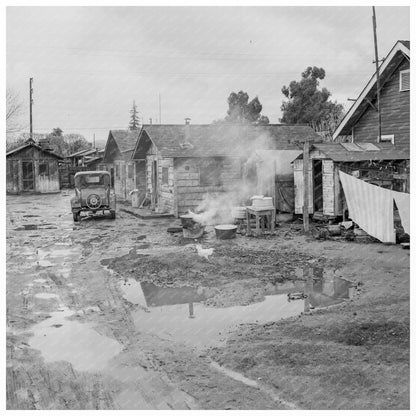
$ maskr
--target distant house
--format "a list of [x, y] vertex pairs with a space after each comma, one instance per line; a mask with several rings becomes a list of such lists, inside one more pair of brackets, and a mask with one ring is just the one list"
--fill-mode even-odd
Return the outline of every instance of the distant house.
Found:
[[94, 163], [98, 163], [102, 158], [104, 153], [104, 149], [88, 148], [74, 153], [66, 157], [65, 160], [69, 165], [74, 167], [79, 166], [84, 166], [91, 165], [92, 161], [94, 161]]
[[[288, 153], [286, 158], [282, 157], [288, 150], [293, 157], [301, 152], [299, 144], [308, 137], [313, 139], [317, 137], [313, 130], [305, 126], [270, 125], [266, 126], [220, 124], [205, 125], [144, 125], [132, 155], [136, 168], [136, 188], [146, 194], [151, 203], [151, 207], [157, 211], [171, 213], [177, 216], [197, 208], [207, 195], [214, 195], [239, 192], [243, 195], [249, 191], [252, 195], [261, 190], [275, 197], [275, 181], [276, 173], [272, 162], [269, 169], [258, 169], [262, 156], [270, 163], [270, 158], [266, 153], [256, 155], [256, 151], [267, 149], [275, 152], [272, 161], [285, 160], [285, 180], [290, 182], [293, 195], [293, 175], [289, 163], [291, 159]], [[275, 153], [280, 151], [280, 157]]]
[[[410, 158], [410, 41], [398, 41], [380, 66], [381, 138], [379, 132], [376, 91], [377, 85], [376, 74], [374, 74], [337, 128], [333, 136], [334, 142], [341, 136], [350, 136], [351, 143], [324, 143], [311, 145], [308, 165], [309, 213], [320, 214], [330, 217], [342, 215], [347, 210], [339, 177], [339, 170], [348, 173], [369, 183], [402, 192], [409, 192]], [[304, 193], [303, 154], [294, 161], [295, 200], [295, 213], [302, 214]]]
[[135, 164], [132, 158], [132, 153], [138, 139], [139, 131], [117, 130], [110, 130], [105, 149], [102, 161], [97, 165], [100, 169], [104, 168], [111, 173], [112, 186], [114, 187], [117, 198], [123, 200], [127, 200], [131, 199], [129, 192], [135, 188]]
[[29, 139], [25, 144], [6, 153], [6, 164], [7, 168], [6, 179], [6, 189], [8, 193], [14, 194], [18, 194], [26, 192], [43, 193], [52, 193], [60, 191], [60, 183], [58, 167], [59, 163], [63, 160], [63, 157], [51, 151], [47, 146], [43, 147], [36, 144], [33, 140]]

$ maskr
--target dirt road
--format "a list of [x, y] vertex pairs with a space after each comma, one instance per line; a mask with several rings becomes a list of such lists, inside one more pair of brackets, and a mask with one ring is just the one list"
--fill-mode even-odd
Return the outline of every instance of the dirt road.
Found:
[[74, 224], [69, 209], [69, 196], [64, 193], [56, 195], [7, 197], [7, 409], [188, 409], [409, 408], [409, 254], [395, 246], [307, 240], [296, 225], [281, 227], [275, 237], [217, 241], [211, 229], [201, 242], [203, 248], [215, 248], [209, 259], [197, 255], [194, 243], [166, 232], [173, 219], [141, 220], [120, 211], [116, 220], [92, 218]]

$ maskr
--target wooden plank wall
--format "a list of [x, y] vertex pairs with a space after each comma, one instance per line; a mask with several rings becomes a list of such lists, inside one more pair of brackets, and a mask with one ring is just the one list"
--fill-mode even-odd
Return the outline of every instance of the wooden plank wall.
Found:
[[[201, 167], [205, 163], [210, 163], [215, 158], [187, 158], [185, 159], [176, 159], [174, 169], [175, 174], [174, 179], [175, 186], [176, 204], [175, 215], [180, 215], [190, 210], [194, 211], [207, 195], [211, 194], [235, 191], [241, 184], [242, 179], [241, 162], [239, 158], [222, 158], [220, 174], [220, 180], [221, 184], [201, 186]], [[218, 163], [218, 159], [215, 157], [216, 163]]]
[[[19, 152], [14, 154], [7, 158], [6, 187], [7, 192], [16, 194], [23, 191], [23, 176], [22, 161], [32, 161], [34, 169], [34, 188], [33, 192], [42, 193], [54, 193], [60, 191], [60, 177], [58, 167], [58, 159], [50, 154], [33, 147], [28, 147]], [[45, 162], [48, 166], [48, 174], [44, 175], [40, 175], [39, 164]]]
[[334, 161], [326, 159], [322, 161], [322, 177], [323, 199], [323, 215], [333, 216], [335, 213], [334, 209], [335, 205], [335, 201], [334, 200], [335, 196], [334, 187]]
[[[303, 168], [303, 159], [297, 159], [293, 162], [294, 170], [294, 176], [295, 198], [295, 214], [303, 214], [303, 191], [304, 187]], [[313, 189], [312, 166], [312, 162], [313, 161], [309, 160], [308, 172], [309, 186], [309, 192], [308, 211], [311, 215], [313, 212]]]
[[[410, 139], [410, 91], [399, 91], [400, 71], [409, 69], [409, 63], [405, 58], [401, 64], [391, 77], [384, 85], [381, 92], [381, 108], [382, 130], [382, 135], [395, 134], [395, 143], [398, 148], [409, 147]], [[378, 135], [378, 113], [370, 107], [369, 107], [354, 127], [354, 142], [369, 142], [376, 143]]]

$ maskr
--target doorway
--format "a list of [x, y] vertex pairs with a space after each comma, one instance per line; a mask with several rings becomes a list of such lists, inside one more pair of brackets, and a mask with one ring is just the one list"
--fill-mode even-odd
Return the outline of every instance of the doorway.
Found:
[[111, 188], [115, 189], [114, 188], [114, 168], [110, 168], [110, 172], [111, 184]]
[[157, 166], [157, 162], [155, 159], [152, 164], [152, 205], [154, 209], [157, 205], [158, 201], [158, 177]]
[[323, 212], [323, 181], [322, 160], [313, 160], [313, 208], [314, 212]]
[[34, 168], [33, 161], [22, 161], [22, 177], [23, 191], [34, 191]]

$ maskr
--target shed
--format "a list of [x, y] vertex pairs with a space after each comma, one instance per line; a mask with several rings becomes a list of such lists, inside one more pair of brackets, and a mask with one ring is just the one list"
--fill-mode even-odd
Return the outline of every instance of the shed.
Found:
[[7, 167], [6, 182], [6, 187], [7, 193], [18, 194], [23, 192], [44, 193], [52, 193], [60, 191], [60, 183], [58, 167], [59, 162], [64, 158], [55, 153], [36, 144], [33, 140], [29, 139], [25, 144], [6, 153], [6, 163]]
[[104, 168], [111, 173], [111, 182], [118, 199], [127, 200], [131, 198], [129, 192], [135, 188], [135, 175], [136, 169], [135, 164], [131, 157], [139, 135], [139, 131], [119, 130], [110, 130], [105, 149], [102, 161], [98, 164], [100, 168]]
[[[309, 214], [319, 213], [328, 217], [343, 216], [345, 207], [339, 175], [340, 170], [373, 184], [397, 191], [408, 192], [409, 186], [410, 155], [408, 151], [400, 149], [389, 143], [316, 143], [311, 145], [308, 164]], [[295, 213], [300, 215], [303, 211], [304, 179], [303, 170], [303, 153], [293, 161], [295, 190]]]

